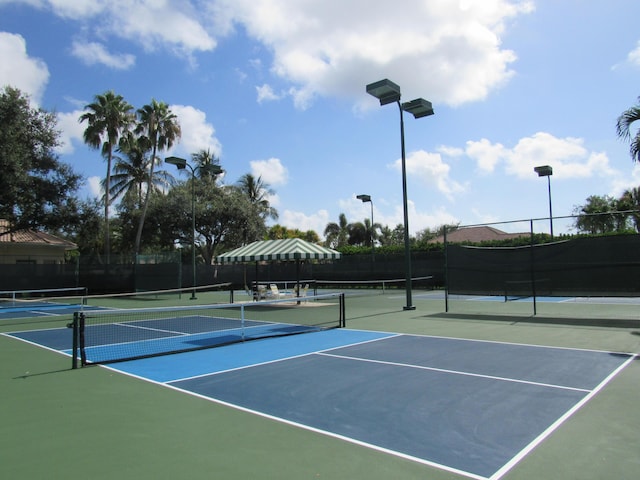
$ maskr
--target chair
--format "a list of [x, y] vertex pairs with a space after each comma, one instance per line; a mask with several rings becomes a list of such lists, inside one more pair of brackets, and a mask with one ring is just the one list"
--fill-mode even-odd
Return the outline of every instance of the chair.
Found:
[[269, 287], [270, 287], [271, 295], [276, 298], [280, 298], [286, 295], [284, 294], [279, 292], [277, 285], [273, 284], [270, 284]]
[[[300, 291], [300, 297], [305, 297], [307, 296], [307, 292], [309, 288], [309, 284], [305, 284], [305, 285]], [[304, 299], [305, 303], [307, 302], [306, 298]]]
[[254, 301], [259, 301], [260, 299], [264, 299], [267, 297], [267, 293], [266, 288], [264, 285], [257, 285], [254, 291], [253, 292], [253, 297]]

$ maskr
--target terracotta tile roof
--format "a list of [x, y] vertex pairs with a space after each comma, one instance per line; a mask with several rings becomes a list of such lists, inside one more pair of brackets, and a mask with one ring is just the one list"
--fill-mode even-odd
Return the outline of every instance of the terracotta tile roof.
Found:
[[[531, 235], [527, 232], [521, 233], [507, 233], [492, 227], [484, 226], [479, 226], [477, 227], [471, 227], [461, 228], [447, 234], [447, 241], [451, 243], [469, 242], [478, 243], [488, 241], [502, 240], [522, 237]], [[429, 243], [444, 243], [444, 236], [440, 236], [430, 240]]]
[[7, 220], [0, 220], [0, 244], [29, 244], [48, 245], [60, 247], [67, 249], [74, 249], [78, 246], [72, 242], [62, 239], [53, 235], [28, 229], [11, 232], [7, 232], [9, 224]]

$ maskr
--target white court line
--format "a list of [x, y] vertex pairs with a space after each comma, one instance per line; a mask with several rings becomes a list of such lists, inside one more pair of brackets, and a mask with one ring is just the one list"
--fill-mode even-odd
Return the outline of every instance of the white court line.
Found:
[[376, 360], [357, 357], [346, 356], [320, 352], [316, 353], [320, 355], [344, 359], [356, 361], [367, 362], [418, 369], [447, 373], [458, 375], [483, 378], [514, 383], [519, 383], [537, 386], [567, 390], [590, 393], [591, 390], [565, 386], [545, 383], [535, 382], [518, 379], [466, 372], [446, 369], [394, 362]]
[[527, 446], [516, 455], [500, 469], [490, 477], [490, 480], [498, 480], [503, 476], [527, 455], [532, 451], [556, 430], [576, 412], [581, 408], [597, 394], [616, 376], [633, 361], [637, 358], [637, 355], [631, 355], [629, 359], [621, 365], [610, 374], [595, 388], [586, 396], [582, 400], [577, 403], [562, 416], [552, 424]]

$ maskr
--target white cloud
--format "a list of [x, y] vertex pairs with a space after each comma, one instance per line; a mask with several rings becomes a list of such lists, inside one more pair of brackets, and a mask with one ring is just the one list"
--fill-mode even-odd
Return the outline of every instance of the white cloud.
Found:
[[89, 190], [94, 197], [101, 198], [103, 194], [103, 190], [101, 184], [102, 178], [97, 176], [92, 176], [87, 179]]
[[506, 155], [505, 148], [500, 144], [492, 144], [488, 139], [482, 139], [479, 141], [468, 141], [466, 145], [466, 152], [468, 156], [476, 160], [478, 168], [482, 172], [490, 173], [493, 172], [496, 166]]
[[49, 0], [46, 3], [50, 4], [51, 9], [54, 10], [57, 15], [68, 18], [75, 19], [80, 19], [99, 14], [111, 3], [107, 0]]
[[627, 57], [627, 61], [634, 66], [639, 67], [640, 67], [640, 41], [638, 41], [638, 42], [635, 49], [630, 52]]
[[[214, 2], [187, 0], [174, 1], [158, 0], [41, 0], [30, 4], [50, 9], [58, 16], [79, 21], [82, 27], [91, 23], [91, 31], [101, 42], [88, 38], [95, 55], [108, 65], [128, 65], [132, 58], [108, 54], [108, 38], [116, 37], [138, 43], [148, 50], [165, 49], [196, 64], [194, 53], [211, 51], [217, 47], [217, 38], [235, 33], [235, 25], [242, 25], [241, 31], [262, 44], [273, 56], [270, 67], [271, 74], [288, 83], [284, 91], [299, 109], [308, 108], [318, 96], [348, 97], [355, 100], [361, 108], [371, 108], [376, 102], [363, 94], [365, 84], [387, 77], [401, 84], [405, 97], [424, 96], [439, 104], [457, 105], [486, 98], [489, 93], [505, 84], [514, 74], [511, 65], [516, 61], [516, 53], [502, 46], [501, 38], [510, 22], [533, 11], [533, 1], [499, 0], [434, 2], [407, 0], [392, 9], [380, 0], [326, 0], [314, 2], [294, 0], [218, 0]], [[280, 95], [266, 89], [258, 92], [258, 101], [264, 101]]]
[[214, 126], [206, 122], [206, 113], [191, 106], [175, 105], [171, 105], [170, 109], [177, 117], [181, 127], [182, 136], [179, 145], [176, 149], [182, 151], [187, 155], [203, 150], [208, 150], [219, 158], [221, 155], [222, 147], [220, 142], [215, 136], [215, 131]]
[[190, 54], [196, 51], [209, 51], [214, 49], [217, 43], [211, 35], [206, 31], [201, 13], [197, 7], [189, 2], [170, 2], [164, 1], [140, 2], [128, 0], [116, 0], [109, 5], [110, 13], [106, 27], [111, 34], [139, 42], [148, 50], [153, 50], [161, 46], [167, 46], [178, 54]]
[[118, 70], [125, 70], [131, 68], [135, 63], [135, 56], [130, 54], [111, 54], [103, 44], [95, 42], [88, 42], [74, 41], [71, 50], [72, 54], [83, 61], [86, 65], [102, 64], [108, 67]]
[[614, 180], [610, 194], [615, 198], [619, 198], [626, 190], [630, 190], [633, 188], [637, 188], [640, 183], [640, 164], [634, 163], [631, 175], [623, 176], [618, 177]]
[[272, 187], [287, 184], [288, 180], [288, 171], [282, 164], [279, 158], [270, 158], [266, 160], [259, 160], [251, 161], [250, 163], [252, 174], [256, 177], [261, 177], [263, 181]]
[[36, 7], [49, 9], [57, 16], [78, 21], [83, 23], [90, 22], [92, 26], [92, 31], [104, 39], [113, 36], [137, 42], [148, 50], [164, 48], [193, 62], [192, 53], [199, 51], [212, 51], [218, 43], [208, 31], [205, 26], [210, 24], [212, 29], [225, 22], [211, 20], [212, 12], [221, 16], [225, 10], [200, 4], [200, 2], [155, 0], [149, 1], [127, 0], [41, 0], [26, 2]]
[[552, 165], [554, 178], [586, 178], [596, 176], [615, 176], [618, 172], [611, 166], [608, 158], [605, 153], [589, 151], [584, 145], [584, 139], [571, 137], [559, 138], [545, 132], [539, 132], [531, 136], [520, 139], [512, 149], [499, 144], [493, 144], [487, 139], [467, 142], [466, 153], [470, 158], [476, 161], [479, 169], [485, 172], [493, 172], [499, 165], [503, 165], [506, 173], [521, 178], [527, 179], [536, 178], [533, 174], [533, 167], [541, 165]]
[[282, 97], [274, 92], [271, 86], [267, 84], [263, 84], [262, 86], [256, 86], [257, 96], [257, 102], [260, 104], [267, 101], [275, 101], [281, 99]]
[[74, 147], [73, 142], [76, 141], [83, 142], [83, 133], [87, 123], [81, 124], [78, 120], [83, 111], [84, 110], [77, 110], [67, 113], [57, 113], [57, 127], [61, 133], [59, 138], [60, 144], [55, 151], [59, 154], [69, 154], [74, 152]]
[[[451, 200], [453, 199], [453, 194], [464, 191], [465, 187], [461, 184], [455, 181], [450, 178], [450, 166], [443, 161], [440, 153], [430, 153], [423, 150], [411, 152], [406, 156], [406, 166], [407, 176], [413, 179], [417, 179], [427, 185], [434, 185], [437, 189]], [[401, 159], [399, 159], [389, 166], [401, 172]]]
[[500, 36], [511, 20], [533, 10], [532, 2], [505, 0], [486, 0], [482, 2], [442, 2], [406, 1], [396, 8], [386, 8], [381, 0], [327, 0], [320, 2], [301, 2], [297, 0], [222, 0], [229, 21], [243, 24], [247, 33], [267, 46], [274, 54], [271, 73], [293, 84], [290, 94], [299, 108], [305, 108], [316, 95], [350, 96], [362, 99], [363, 85], [387, 76], [400, 83], [407, 95], [427, 95], [439, 102], [454, 105], [485, 98], [490, 91], [503, 85], [514, 74], [510, 67], [516, 58], [515, 52], [502, 48]]
[[325, 210], [320, 210], [317, 212], [308, 215], [304, 213], [288, 210], [286, 210], [279, 215], [278, 223], [290, 229], [298, 229], [304, 232], [311, 230], [315, 231], [318, 235], [322, 237], [325, 228], [329, 221], [329, 213]]
[[45, 88], [49, 78], [49, 72], [46, 64], [40, 59], [30, 57], [27, 52], [26, 40], [20, 35], [6, 32], [0, 32], [0, 73], [0, 88], [9, 85], [16, 88], [29, 95], [35, 103], [40, 103]]

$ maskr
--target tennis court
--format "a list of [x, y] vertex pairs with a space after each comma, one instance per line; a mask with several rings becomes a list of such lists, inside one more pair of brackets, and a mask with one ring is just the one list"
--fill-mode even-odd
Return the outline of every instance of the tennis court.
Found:
[[[424, 299], [417, 295], [415, 312], [402, 312], [398, 292], [348, 299], [347, 327], [236, 344], [179, 354], [120, 362], [110, 366], [71, 371], [69, 357], [53, 351], [69, 352], [72, 332], [60, 321], [1, 337], [3, 357], [13, 352], [12, 368], [3, 364], [6, 386], [24, 393], [24, 386], [55, 385], [53, 397], [67, 400], [55, 404], [81, 422], [75, 428], [60, 419], [48, 418], [37, 428], [59, 426], [65, 443], [87, 436], [107, 450], [92, 449], [79, 461], [86, 470], [68, 467], [67, 478], [110, 478], [124, 469], [140, 478], [209, 478], [213, 471], [225, 478], [568, 478], [567, 471], [587, 479], [605, 471], [620, 479], [637, 470], [635, 429], [640, 426], [635, 408], [637, 401], [639, 335], [632, 329], [600, 328], [477, 320], [441, 316], [442, 300]], [[9, 473], [37, 471], [38, 466], [12, 463]], [[37, 364], [36, 370], [6, 379], [6, 373]], [[175, 331], [175, 324], [154, 325], [153, 329]], [[117, 452], [127, 467], [110, 464]], [[39, 410], [28, 424], [34, 424], [45, 415]], [[100, 464], [106, 469], [102, 477], [96, 474]]]

